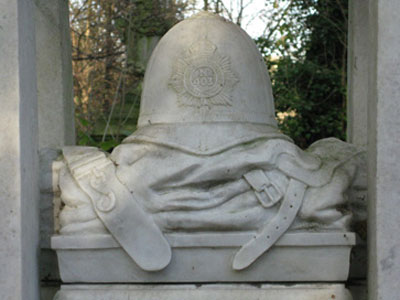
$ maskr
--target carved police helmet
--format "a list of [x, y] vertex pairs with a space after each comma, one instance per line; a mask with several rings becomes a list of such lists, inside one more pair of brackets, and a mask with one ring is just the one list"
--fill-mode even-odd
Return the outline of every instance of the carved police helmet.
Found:
[[284, 137], [277, 131], [271, 85], [267, 69], [263, 59], [252, 39], [238, 26], [214, 14], [202, 12], [176, 25], [161, 39], [153, 53], [147, 67], [141, 101], [141, 106], [137, 130], [125, 142], [140, 140], [150, 141], [184, 149], [197, 153], [211, 153], [233, 145], [263, 137]]
[[154, 124], [198, 122], [245, 122], [263, 124], [275, 126], [273, 97], [268, 72], [262, 57], [253, 41], [241, 28], [219, 16], [210, 13], [202, 12], [174, 26], [160, 41], [153, 53], [146, 71], [142, 96], [139, 123], [139, 127]]

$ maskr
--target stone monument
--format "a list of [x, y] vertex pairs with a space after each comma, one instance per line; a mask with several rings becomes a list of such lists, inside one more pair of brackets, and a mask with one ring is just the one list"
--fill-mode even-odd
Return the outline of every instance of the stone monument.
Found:
[[[65, 284], [56, 296], [59, 300], [108, 299], [205, 299], [351, 299], [343, 284], [348, 276], [350, 251], [356, 237], [349, 230], [352, 215], [348, 198], [353, 192], [365, 189], [362, 173], [365, 167], [364, 153], [355, 146], [333, 138], [317, 141], [304, 152], [277, 129], [270, 79], [263, 59], [250, 37], [235, 24], [209, 13], [201, 13], [176, 25], [160, 41], [151, 57], [145, 75], [138, 129], [109, 155], [93, 147], [64, 147], [61, 158], [53, 164], [57, 176], [54, 188], [61, 191], [62, 204], [58, 209], [59, 230], [52, 238], [52, 246], [57, 252], [61, 276]], [[290, 282], [290, 287], [277, 283]], [[204, 285], [186, 285], [182, 283], [195, 283]], [[263, 283], [256, 286], [245, 283]]]

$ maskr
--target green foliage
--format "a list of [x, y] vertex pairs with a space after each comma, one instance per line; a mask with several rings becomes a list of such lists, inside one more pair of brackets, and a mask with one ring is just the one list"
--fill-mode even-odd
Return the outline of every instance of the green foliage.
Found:
[[343, 98], [345, 93], [344, 87], [341, 84], [341, 74], [334, 70], [323, 65], [316, 64], [312, 61], [308, 60], [294, 62], [290, 59], [283, 59], [278, 62], [277, 70], [273, 73], [274, 91], [277, 112], [289, 112], [289, 115], [284, 118], [279, 124], [281, 130], [285, 133], [293, 138], [298, 145], [304, 148], [319, 139], [332, 136], [344, 139], [345, 127], [344, 128], [345, 114]]
[[[326, 1], [322, 0], [298, 0], [293, 2], [287, 12], [296, 22], [295, 30], [285, 24], [278, 28], [282, 38], [275, 40], [268, 39], [262, 37], [255, 41], [266, 58], [270, 70], [273, 87], [276, 108], [280, 129], [286, 134], [292, 137], [297, 144], [304, 148], [320, 138], [333, 136], [345, 140], [346, 120], [346, 64], [347, 48], [346, 44], [347, 36], [347, 0]], [[273, 56], [279, 53], [280, 57]]]
[[[165, 34], [177, 21], [176, 15], [181, 14], [184, 7], [183, 5], [178, 5], [170, 0], [170, 7], [162, 6], [163, 1], [149, 0], [135, 0], [137, 1], [132, 1], [133, 5], [131, 17], [132, 17], [131, 24], [131, 30], [141, 35], [146, 36], [161, 36]], [[168, 3], [165, 0], [164, 3]]]

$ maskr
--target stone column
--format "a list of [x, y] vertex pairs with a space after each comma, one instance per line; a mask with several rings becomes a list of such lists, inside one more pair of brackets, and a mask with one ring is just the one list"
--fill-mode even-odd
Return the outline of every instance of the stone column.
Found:
[[40, 224], [40, 275], [42, 282], [41, 299], [51, 299], [55, 292], [51, 282], [59, 280], [59, 274], [56, 255], [54, 251], [50, 249], [50, 237], [54, 232], [54, 224], [53, 220], [54, 210], [54, 204], [57, 200], [57, 195], [53, 195], [51, 162], [58, 157], [58, 150], [65, 145], [75, 145], [73, 90], [71, 48], [68, 0], [35, 0], [36, 51], [37, 73], [38, 114], [39, 132], [39, 146], [41, 175]]
[[39, 120], [39, 146], [41, 149], [46, 148], [59, 148], [65, 145], [73, 145], [75, 141], [73, 91], [71, 49], [69, 18], [68, 0], [35, 0], [35, 15], [37, 59], [37, 74], [38, 96]]
[[368, 275], [369, 279], [368, 292], [369, 300], [387, 300], [398, 299], [400, 271], [400, 239], [399, 235], [400, 221], [400, 76], [400, 31], [400, 1], [396, 0], [370, 1], [370, 51], [368, 123], [369, 202], [369, 230], [368, 234], [369, 268]]
[[0, 135], [0, 201], [1, 205], [0, 216], [0, 300], [39, 300], [38, 265], [37, 261], [39, 244], [38, 221], [38, 203], [39, 197], [38, 182], [39, 170], [38, 166], [36, 73], [35, 66], [35, 33], [33, 15], [33, 0], [0, 0], [0, 122], [1, 126]]
[[347, 140], [351, 143], [362, 146], [367, 146], [367, 123], [368, 73], [369, 59], [368, 55], [369, 43], [368, 29], [369, 15], [369, 9], [368, 0], [350, 0], [349, 5], [348, 44], [348, 92], [347, 115]]
[[[361, 147], [367, 147], [368, 135], [367, 131], [368, 123], [367, 117], [368, 97], [369, 38], [368, 34], [369, 12], [369, 0], [351, 0], [349, 3], [348, 46], [348, 92], [347, 115], [347, 141]], [[367, 198], [365, 193], [353, 193], [351, 200], [353, 213], [353, 229], [357, 234], [357, 244], [352, 251], [352, 258], [350, 270], [350, 282], [348, 287], [353, 294], [354, 299], [363, 300], [367, 298], [366, 293], [367, 254], [366, 237], [367, 207]]]

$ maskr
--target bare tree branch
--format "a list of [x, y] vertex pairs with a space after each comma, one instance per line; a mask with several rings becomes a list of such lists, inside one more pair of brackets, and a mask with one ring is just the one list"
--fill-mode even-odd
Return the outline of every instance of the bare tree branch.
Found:
[[93, 60], [100, 60], [105, 58], [114, 56], [118, 56], [126, 52], [122, 51], [118, 51], [120, 52], [115, 52], [104, 54], [94, 55], [96, 54], [89, 54], [85, 56], [73, 56], [72, 59], [74, 61]]

